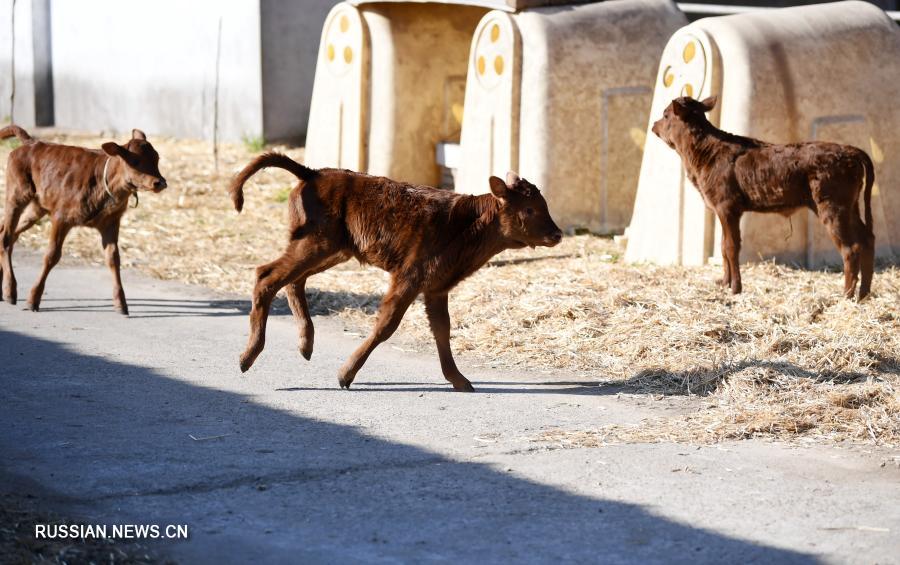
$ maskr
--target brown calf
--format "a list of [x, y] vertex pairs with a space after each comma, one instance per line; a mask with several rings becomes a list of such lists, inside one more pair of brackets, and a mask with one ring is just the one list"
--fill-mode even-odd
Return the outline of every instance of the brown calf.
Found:
[[10, 153], [6, 170], [7, 192], [3, 222], [0, 226], [2, 249], [3, 298], [11, 304], [16, 304], [17, 291], [12, 262], [13, 247], [19, 235], [49, 213], [51, 223], [49, 247], [45, 256], [41, 275], [32, 290], [28, 301], [32, 310], [38, 311], [47, 276], [60, 259], [64, 240], [70, 229], [76, 226], [88, 226], [99, 230], [107, 262], [114, 279], [114, 302], [119, 312], [128, 315], [128, 309], [121, 283], [118, 241], [120, 221], [127, 208], [129, 196], [140, 190], [159, 192], [167, 186], [158, 169], [159, 156], [141, 131], [133, 130], [131, 139], [124, 147], [112, 142], [103, 143], [102, 151], [37, 141], [18, 126], [11, 125], [0, 130], [0, 139], [16, 136], [23, 144]]
[[[705, 113], [715, 108], [716, 96], [701, 102], [688, 97], [674, 99], [665, 110], [662, 119], [654, 123], [652, 131], [680, 155], [688, 177], [700, 192], [707, 206], [717, 214], [723, 229], [722, 249], [724, 268], [722, 285], [731, 287], [733, 293], [740, 293], [742, 288], [739, 268], [740, 238], [740, 217], [745, 212], [775, 212], [789, 217], [796, 209], [806, 207], [815, 212], [827, 229], [843, 258], [845, 282], [844, 295], [851, 299], [860, 280], [859, 300], [869, 294], [873, 275], [875, 250], [872, 215], [870, 203], [874, 174], [872, 161], [865, 152], [855, 147], [821, 142], [812, 142], [778, 145], [731, 134], [718, 129], [707, 120]], [[860, 219], [859, 200], [862, 191], [865, 205], [865, 223]]]
[[457, 368], [450, 349], [449, 291], [504, 249], [532, 246], [555, 246], [563, 235], [550, 216], [545, 201], [536, 187], [510, 172], [506, 182], [494, 176], [489, 181], [492, 194], [470, 196], [337, 169], [312, 170], [281, 154], [271, 153], [258, 157], [237, 175], [230, 188], [235, 207], [240, 212], [243, 205], [243, 185], [254, 173], [269, 166], [288, 170], [300, 179], [289, 198], [290, 240], [281, 258], [257, 268], [257, 280], [253, 294], [249, 342], [239, 361], [242, 372], [248, 370], [264, 347], [265, 327], [271, 302], [278, 291], [285, 286], [289, 304], [299, 327], [299, 350], [309, 360], [313, 349], [313, 329], [305, 294], [306, 279], [354, 257], [359, 261], [377, 266], [391, 274], [391, 284], [381, 304], [373, 331], [339, 370], [340, 387], [347, 389], [374, 348], [393, 334], [410, 304], [423, 293], [426, 311], [437, 346], [443, 375], [459, 391], [475, 390]]

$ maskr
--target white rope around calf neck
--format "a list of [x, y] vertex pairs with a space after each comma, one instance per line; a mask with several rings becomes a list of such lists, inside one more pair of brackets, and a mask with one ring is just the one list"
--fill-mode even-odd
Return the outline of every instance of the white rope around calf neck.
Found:
[[109, 189], [107, 179], [107, 175], [109, 164], [111, 159], [109, 156], [106, 161], [103, 169], [102, 182], [103, 187], [105, 191], [111, 198], [115, 199], [115, 198]]
[[[107, 178], [108, 168], [112, 157], [108, 157], [104, 165], [102, 179], [102, 184], [105, 191], [115, 202], [116, 199], [112, 193], [109, 188]], [[136, 208], [139, 203], [139, 199], [138, 195], [137, 190], [132, 191], [128, 191], [135, 197], [135, 205], [132, 207]]]

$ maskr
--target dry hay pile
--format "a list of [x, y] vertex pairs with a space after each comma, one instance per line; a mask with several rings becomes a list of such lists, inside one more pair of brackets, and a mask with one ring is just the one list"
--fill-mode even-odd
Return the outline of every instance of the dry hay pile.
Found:
[[[718, 267], [689, 268], [623, 265], [619, 260], [620, 249], [609, 239], [575, 235], [554, 249], [522, 250], [502, 254], [455, 290], [450, 301], [455, 350], [489, 361], [492, 366], [510, 366], [577, 373], [605, 384], [625, 384], [625, 391], [655, 395], [702, 395], [703, 409], [686, 416], [648, 421], [637, 427], [611, 427], [599, 430], [549, 432], [543, 440], [586, 446], [614, 441], [713, 441], [763, 436], [834, 441], [853, 440], [886, 445], [900, 445], [900, 269], [886, 268], [876, 273], [873, 295], [861, 304], [840, 299], [842, 277], [834, 272], [810, 272], [767, 263], [743, 266], [744, 294], [734, 297], [714, 284]], [[161, 195], [146, 195], [124, 218], [122, 234], [123, 262], [161, 278], [179, 280], [249, 296], [255, 266], [278, 256], [285, 242], [286, 217], [284, 199], [294, 180], [287, 172], [268, 170], [257, 175], [245, 188], [247, 204], [241, 216], [233, 211], [226, 193], [227, 179], [254, 155], [246, 146], [222, 146], [220, 152], [220, 176], [216, 175], [209, 143], [151, 139], [162, 156], [161, 168], [171, 187]], [[311, 279], [308, 288], [312, 312], [340, 316], [350, 328], [365, 334], [388, 279], [384, 272], [347, 263]], [[402, 336], [423, 351], [434, 351], [422, 305], [416, 303], [401, 325]], [[66, 253], [101, 263], [98, 236], [88, 230], [76, 230], [66, 243]], [[43, 248], [46, 236], [45, 224], [22, 236], [26, 245]], [[68, 141], [98, 147], [100, 138], [76, 137]], [[299, 159], [303, 150], [291, 149], [286, 152]]]

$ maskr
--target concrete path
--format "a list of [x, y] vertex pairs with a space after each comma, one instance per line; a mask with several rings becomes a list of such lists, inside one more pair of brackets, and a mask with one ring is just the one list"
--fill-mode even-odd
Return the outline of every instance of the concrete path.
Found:
[[[629, 422], [691, 407], [688, 401], [631, 396], [598, 386], [594, 375], [581, 379], [476, 368], [463, 357], [461, 367], [481, 393], [455, 394], [442, 380], [436, 358], [399, 352], [388, 343], [376, 351], [350, 391], [338, 390], [335, 371], [358, 342], [331, 319], [317, 319], [317, 347], [310, 363], [295, 353], [295, 328], [287, 315], [271, 319], [266, 351], [244, 377], [236, 364], [247, 334], [247, 301], [223, 298], [205, 290], [124, 274], [132, 317], [114, 314], [106, 269], [64, 266], [51, 274], [41, 314], [0, 303], [0, 492], [34, 496], [41, 507], [87, 523], [189, 525], [189, 540], [153, 542], [158, 551], [182, 563], [445, 562], [761, 563], [788, 562], [900, 563], [900, 470], [891, 460], [897, 452], [852, 448], [802, 448], [752, 441], [705, 447], [665, 444], [566, 449], [530, 440], [547, 428], [587, 429], [611, 422]], [[37, 256], [17, 251], [19, 286], [25, 295], [36, 275]]]

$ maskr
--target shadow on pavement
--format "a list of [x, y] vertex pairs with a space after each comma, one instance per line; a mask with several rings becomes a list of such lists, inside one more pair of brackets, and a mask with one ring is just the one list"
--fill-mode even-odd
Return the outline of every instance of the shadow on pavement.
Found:
[[[472, 381], [476, 394], [560, 394], [583, 395], [613, 395], [623, 391], [621, 386], [613, 387], [601, 386], [596, 381], [580, 382], [517, 382], [495, 381], [479, 381]], [[351, 388], [358, 392], [440, 392], [455, 393], [451, 385], [438, 376], [433, 384], [429, 384], [406, 382], [369, 382], [361, 379], [353, 383]], [[275, 389], [281, 392], [295, 392], [328, 390], [332, 387], [298, 386]], [[337, 378], [335, 377], [335, 388], [337, 388]]]
[[[251, 305], [250, 300], [220, 299], [216, 300], [168, 299], [129, 297], [127, 299], [131, 318], [213, 317], [234, 316], [245, 316], [249, 314]], [[326, 316], [349, 309], [361, 310], [369, 315], [376, 312], [381, 299], [381, 295], [326, 291], [315, 289], [308, 289], [307, 293], [310, 311], [313, 316]], [[62, 297], [60, 298], [44, 298], [41, 303], [41, 313], [74, 312], [115, 312], [112, 298], [73, 299]], [[290, 315], [286, 299], [279, 296], [273, 303], [271, 314], [276, 315]], [[56, 307], [54, 303], [65, 303]]]
[[[386, 441], [355, 428], [295, 415], [255, 402], [252, 397], [188, 384], [152, 369], [79, 353], [59, 344], [0, 329], [0, 383], [3, 409], [0, 413], [0, 482], [3, 490], [32, 494], [48, 512], [62, 512], [86, 522], [189, 524], [190, 540], [157, 543], [166, 553], [186, 562], [308, 562], [312, 561], [591, 562], [628, 563], [817, 562], [812, 556], [744, 541], [657, 516], [641, 506], [582, 496], [522, 478], [486, 464], [453, 460], [417, 447]], [[289, 401], [309, 411], [301, 394]]]

